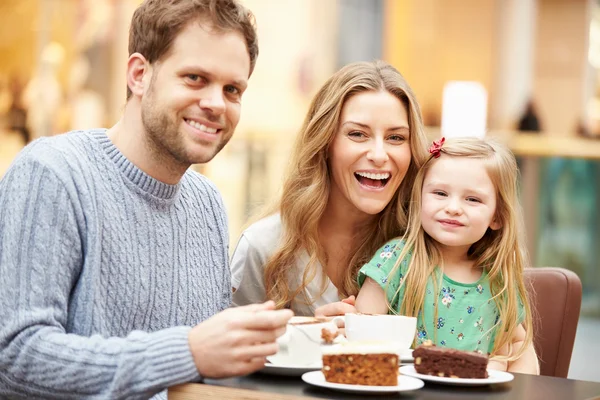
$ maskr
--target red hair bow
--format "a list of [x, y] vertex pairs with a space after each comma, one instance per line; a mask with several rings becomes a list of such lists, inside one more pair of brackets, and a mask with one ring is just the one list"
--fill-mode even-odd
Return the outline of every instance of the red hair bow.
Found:
[[440, 157], [442, 147], [445, 141], [445, 137], [443, 137], [437, 141], [433, 141], [432, 145], [430, 146], [429, 151], [433, 156], [433, 157], [438, 158]]

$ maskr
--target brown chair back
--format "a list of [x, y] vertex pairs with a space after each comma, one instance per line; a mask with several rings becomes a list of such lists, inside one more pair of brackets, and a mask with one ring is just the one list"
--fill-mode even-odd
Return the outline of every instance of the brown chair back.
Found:
[[533, 291], [530, 296], [533, 311], [534, 343], [540, 363], [540, 375], [567, 378], [580, 312], [582, 296], [582, 286], [579, 277], [572, 271], [561, 268], [542, 267], [544, 268], [529, 268], [525, 270], [525, 282], [528, 289]]

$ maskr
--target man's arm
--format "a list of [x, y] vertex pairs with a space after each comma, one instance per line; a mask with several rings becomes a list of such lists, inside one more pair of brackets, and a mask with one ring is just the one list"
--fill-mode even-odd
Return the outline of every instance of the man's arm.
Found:
[[219, 310], [223, 310], [231, 306], [232, 300], [232, 293], [231, 288], [232, 276], [229, 263], [229, 234], [227, 213], [220, 193], [214, 184], [207, 179], [203, 178], [210, 187], [212, 191], [212, 198], [216, 228], [218, 232], [218, 241], [215, 245], [220, 247], [222, 251], [222, 259], [225, 260], [225, 265], [219, 266], [222, 270], [223, 274], [222, 284], [225, 286], [221, 288], [221, 302]]
[[92, 396], [107, 398], [147, 398], [171, 385], [200, 378], [188, 344], [189, 327], [177, 327], [151, 333], [136, 331], [123, 338], [94, 336], [88, 337], [67, 333], [69, 300], [83, 264], [85, 220], [72, 194], [49, 167], [31, 158], [27, 148], [0, 183], [0, 275], [2, 279], [0, 292], [0, 394], [7, 396], [58, 398], [81, 398]]
[[245, 235], [242, 234], [233, 253], [231, 260], [232, 284], [232, 305], [239, 306], [263, 302], [266, 301], [266, 290], [264, 282], [264, 273], [265, 255], [253, 246]]

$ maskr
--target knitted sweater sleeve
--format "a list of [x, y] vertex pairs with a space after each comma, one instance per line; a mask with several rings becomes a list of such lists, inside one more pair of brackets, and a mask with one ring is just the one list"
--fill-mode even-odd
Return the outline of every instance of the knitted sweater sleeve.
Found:
[[48, 165], [28, 156], [26, 150], [0, 183], [0, 361], [0, 397], [87, 398], [148, 398], [169, 386], [199, 379], [188, 344], [189, 327], [175, 327], [150, 333], [139, 331], [132, 332], [126, 337], [81, 336], [67, 333], [69, 298], [83, 263], [85, 244], [82, 240], [86, 222], [72, 194]]
[[217, 221], [216, 225], [219, 230], [219, 236], [220, 239], [216, 244], [222, 253], [222, 259], [227, 263], [223, 266], [222, 271], [224, 275], [222, 281], [226, 284], [221, 288], [220, 305], [219, 309], [223, 310], [230, 307], [232, 304], [231, 276], [229, 264], [229, 236], [227, 215], [225, 206], [219, 192], [212, 182], [205, 180], [211, 189], [213, 206], [215, 210], [219, 210], [214, 214]]

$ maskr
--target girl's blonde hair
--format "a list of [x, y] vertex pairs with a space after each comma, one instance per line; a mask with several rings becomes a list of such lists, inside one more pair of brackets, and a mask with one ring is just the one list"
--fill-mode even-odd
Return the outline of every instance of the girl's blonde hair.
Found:
[[[386, 91], [398, 98], [407, 109], [410, 132], [409, 141], [412, 157], [408, 170], [399, 188], [387, 206], [361, 233], [360, 243], [352, 254], [339, 291], [343, 297], [358, 293], [356, 278], [358, 270], [385, 241], [404, 233], [407, 223], [408, 201], [412, 184], [419, 168], [427, 157], [425, 136], [419, 106], [411, 89], [400, 73], [393, 66], [381, 61], [352, 63], [342, 68], [327, 81], [314, 98], [296, 141], [280, 199], [273, 208], [272, 212], [280, 211], [282, 223], [282, 238], [279, 246], [266, 263], [264, 275], [267, 297], [275, 301], [278, 308], [287, 307], [306, 287], [315, 278], [317, 261], [326, 266], [327, 258], [319, 241], [318, 227], [329, 198], [331, 183], [327, 160], [329, 148], [338, 130], [343, 106], [349, 98], [360, 93]], [[310, 259], [303, 273], [301, 284], [292, 290], [289, 283], [289, 279], [301, 251], [306, 251]], [[327, 279], [323, 279], [321, 294], [325, 291]], [[309, 303], [305, 296], [303, 301]]]
[[[446, 140], [441, 149], [441, 157], [467, 157], [481, 160], [496, 190], [497, 201], [495, 218], [502, 227], [497, 230], [488, 229], [482, 238], [471, 246], [468, 253], [475, 265], [487, 270], [492, 294], [499, 312], [499, 319], [495, 327], [496, 333], [492, 356], [496, 356], [499, 350], [507, 344], [510, 357], [497, 357], [511, 361], [518, 359], [533, 339], [532, 314], [523, 277], [524, 269], [529, 265], [525, 245], [523, 219], [517, 190], [518, 170], [514, 156], [506, 147], [492, 141], [470, 138], [454, 138]], [[437, 159], [431, 154], [418, 173], [413, 187], [409, 212], [409, 225], [404, 239], [405, 244], [389, 276], [395, 275], [403, 259], [410, 253], [411, 257], [408, 268], [401, 285], [411, 290], [405, 290], [399, 312], [403, 315], [414, 316], [423, 315], [427, 280], [432, 277], [436, 294], [440, 283], [436, 282], [435, 268], [444, 265], [438, 243], [423, 230], [421, 223], [422, 189], [426, 174]], [[519, 304], [521, 300], [525, 313], [524, 325], [526, 332], [525, 343], [516, 354], [512, 353], [511, 339], [519, 325]], [[435, 309], [437, 315], [437, 295]], [[398, 296], [400, 287], [394, 297]]]

